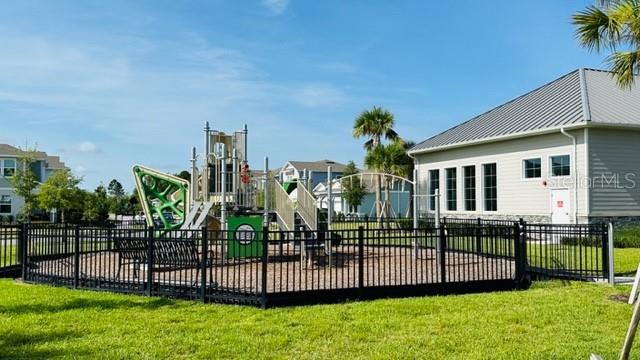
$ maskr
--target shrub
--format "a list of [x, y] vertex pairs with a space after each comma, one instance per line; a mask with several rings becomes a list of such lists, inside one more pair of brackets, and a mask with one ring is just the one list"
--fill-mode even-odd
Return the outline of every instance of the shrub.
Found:
[[602, 238], [599, 236], [590, 236], [578, 237], [574, 236], [572, 237], [562, 237], [560, 240], [560, 244], [564, 245], [579, 246], [577, 245], [592, 247], [602, 247]]
[[614, 229], [614, 247], [621, 248], [640, 248], [640, 225], [630, 225]]
[[[614, 229], [614, 248], [640, 248], [640, 226], [636, 225], [632, 225], [628, 226], [624, 226]], [[564, 237], [559, 241], [564, 245], [576, 245], [600, 247], [602, 246], [602, 238], [599, 236], [586, 236], [584, 237]]]
[[[396, 219], [398, 225], [401, 229], [406, 230], [410, 230], [414, 228], [413, 219], [411, 218], [398, 218], [400, 219]], [[419, 219], [418, 222], [418, 228], [421, 229], [426, 229], [428, 230], [433, 229], [434, 225], [434, 220], [432, 219]]]

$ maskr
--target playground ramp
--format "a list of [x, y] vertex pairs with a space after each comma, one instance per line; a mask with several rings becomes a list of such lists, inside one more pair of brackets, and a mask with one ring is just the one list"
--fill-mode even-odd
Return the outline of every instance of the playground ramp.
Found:
[[301, 184], [297, 184], [297, 201], [292, 201], [289, 195], [282, 185], [277, 180], [273, 182], [274, 206], [279, 226], [285, 230], [291, 231], [296, 230], [295, 225], [296, 213], [303, 222], [306, 227], [310, 230], [317, 230], [317, 210], [315, 197]]

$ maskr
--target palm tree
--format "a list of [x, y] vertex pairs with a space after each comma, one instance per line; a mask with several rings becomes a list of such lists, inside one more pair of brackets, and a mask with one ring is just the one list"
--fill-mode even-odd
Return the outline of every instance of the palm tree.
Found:
[[[364, 162], [366, 166], [378, 172], [393, 175], [400, 177], [407, 177], [409, 169], [406, 163], [407, 154], [404, 143], [400, 141], [395, 141], [388, 144], [380, 144], [367, 153]], [[385, 193], [385, 199], [384, 204], [381, 208], [381, 213], [388, 217], [390, 214], [390, 192], [392, 181], [392, 177], [385, 177], [384, 182], [379, 182], [378, 184], [382, 183]]]
[[[370, 138], [363, 145], [368, 154], [380, 145], [383, 138], [391, 142], [401, 141], [397, 133], [393, 128], [395, 121], [393, 114], [387, 110], [380, 107], [375, 106], [370, 110], [364, 110], [355, 120], [353, 131], [354, 138], [366, 137]], [[376, 187], [376, 215], [379, 219], [382, 213], [381, 202], [381, 187], [380, 189], [381, 180], [378, 175]]]
[[395, 141], [399, 139], [397, 132], [392, 128], [395, 124], [394, 114], [380, 107], [375, 106], [370, 110], [365, 110], [356, 118], [353, 129], [353, 135], [355, 138], [366, 137], [370, 139], [364, 143], [364, 148], [368, 151], [381, 144], [382, 137], [389, 141]]
[[611, 53], [606, 60], [614, 76], [619, 87], [629, 89], [634, 83], [634, 76], [640, 74], [640, 0], [598, 0], [598, 4], [589, 6], [584, 10], [573, 15], [573, 24], [577, 26], [576, 32], [582, 46], [599, 53], [602, 49], [608, 49]]

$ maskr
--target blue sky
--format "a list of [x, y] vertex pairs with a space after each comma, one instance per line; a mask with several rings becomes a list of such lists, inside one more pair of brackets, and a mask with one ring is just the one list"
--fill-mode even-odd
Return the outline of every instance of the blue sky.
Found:
[[299, 0], [195, 1], [5, 1], [0, 16], [0, 141], [21, 146], [37, 144], [39, 150], [60, 155], [88, 189], [117, 177], [130, 191], [133, 183], [129, 168], [138, 163], [170, 172], [188, 168], [191, 145], [201, 150], [203, 122], [223, 131], [237, 130], [248, 123], [251, 168], [261, 168], [263, 156], [269, 156], [274, 167], [288, 160], [315, 160], [327, 158], [345, 162], [352, 159], [360, 163], [363, 156], [362, 141], [351, 138], [351, 126], [358, 112], [377, 104], [394, 112], [399, 133], [406, 139], [420, 141], [579, 67], [603, 67], [603, 56], [591, 54], [577, 45], [569, 17], [591, 2], [546, 0], [510, 1], [303, 1]]

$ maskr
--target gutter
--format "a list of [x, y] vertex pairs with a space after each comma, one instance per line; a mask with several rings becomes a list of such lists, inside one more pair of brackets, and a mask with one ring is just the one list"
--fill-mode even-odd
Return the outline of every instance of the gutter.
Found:
[[573, 192], [574, 192], [573, 201], [574, 204], [573, 209], [574, 224], [578, 224], [578, 198], [577, 200], [578, 192], [578, 185], [577, 162], [577, 141], [575, 136], [570, 134], [565, 131], [565, 128], [560, 128], [560, 133], [568, 137], [572, 140], [573, 149], [572, 164], [572, 177], [574, 177]]

